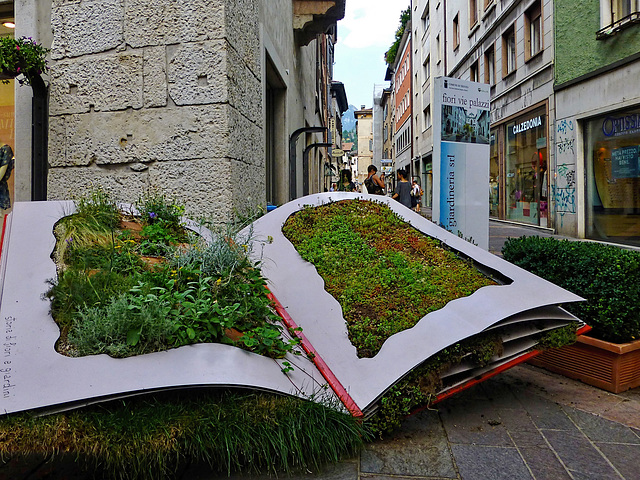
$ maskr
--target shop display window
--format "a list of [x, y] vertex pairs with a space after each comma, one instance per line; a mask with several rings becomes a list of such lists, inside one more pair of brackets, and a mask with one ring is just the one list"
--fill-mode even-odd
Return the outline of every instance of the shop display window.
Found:
[[505, 193], [506, 208], [505, 215], [508, 220], [547, 227], [548, 211], [548, 165], [546, 113], [544, 109], [539, 109], [514, 120], [506, 125], [505, 180]]
[[585, 155], [587, 179], [586, 205], [587, 209], [586, 228], [586, 235], [590, 238], [634, 245], [640, 245], [640, 106], [633, 109], [608, 114], [585, 122]]
[[500, 174], [498, 138], [498, 130], [494, 128], [490, 130], [490, 180], [489, 191], [490, 213], [490, 217], [499, 217], [500, 187], [501, 178]]

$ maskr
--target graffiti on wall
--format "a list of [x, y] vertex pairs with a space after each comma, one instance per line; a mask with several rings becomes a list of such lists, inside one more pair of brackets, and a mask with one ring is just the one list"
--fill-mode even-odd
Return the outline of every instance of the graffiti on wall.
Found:
[[576, 214], [576, 123], [574, 119], [569, 119], [556, 120], [555, 148], [556, 162], [556, 168], [555, 185], [552, 186], [552, 194], [555, 206], [555, 211], [560, 217], [562, 223], [566, 214]]

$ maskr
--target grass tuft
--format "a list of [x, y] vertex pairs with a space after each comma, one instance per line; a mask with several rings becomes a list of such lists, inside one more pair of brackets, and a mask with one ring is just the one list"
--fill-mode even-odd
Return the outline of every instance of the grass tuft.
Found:
[[294, 472], [304, 470], [317, 470], [326, 463], [334, 462], [356, 453], [368, 437], [361, 423], [330, 405], [325, 405], [295, 398], [263, 394], [228, 391], [208, 394], [175, 393], [171, 395], [116, 401], [71, 412], [42, 417], [36, 417], [25, 414], [2, 419], [0, 423], [0, 454], [7, 457], [35, 454], [55, 457], [65, 452], [73, 452], [84, 469], [104, 474], [109, 478], [124, 480], [170, 478], [180, 469], [192, 463], [207, 463], [217, 472], [228, 474], [235, 472]]

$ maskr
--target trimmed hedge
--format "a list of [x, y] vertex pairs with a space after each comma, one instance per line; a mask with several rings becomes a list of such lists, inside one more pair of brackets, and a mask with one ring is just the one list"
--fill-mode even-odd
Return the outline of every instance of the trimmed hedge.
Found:
[[592, 327], [589, 336], [614, 343], [626, 343], [640, 338], [640, 253], [605, 244], [536, 237], [509, 238], [503, 246], [502, 253], [505, 259], [586, 299], [588, 301], [569, 304], [564, 307]]

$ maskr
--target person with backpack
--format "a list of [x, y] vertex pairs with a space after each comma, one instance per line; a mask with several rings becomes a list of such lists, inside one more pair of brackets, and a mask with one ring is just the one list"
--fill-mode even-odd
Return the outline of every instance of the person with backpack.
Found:
[[378, 195], [384, 195], [384, 188], [385, 186], [382, 180], [376, 175], [377, 171], [377, 167], [374, 165], [369, 165], [367, 169], [368, 177], [364, 180], [364, 184], [369, 194]]

